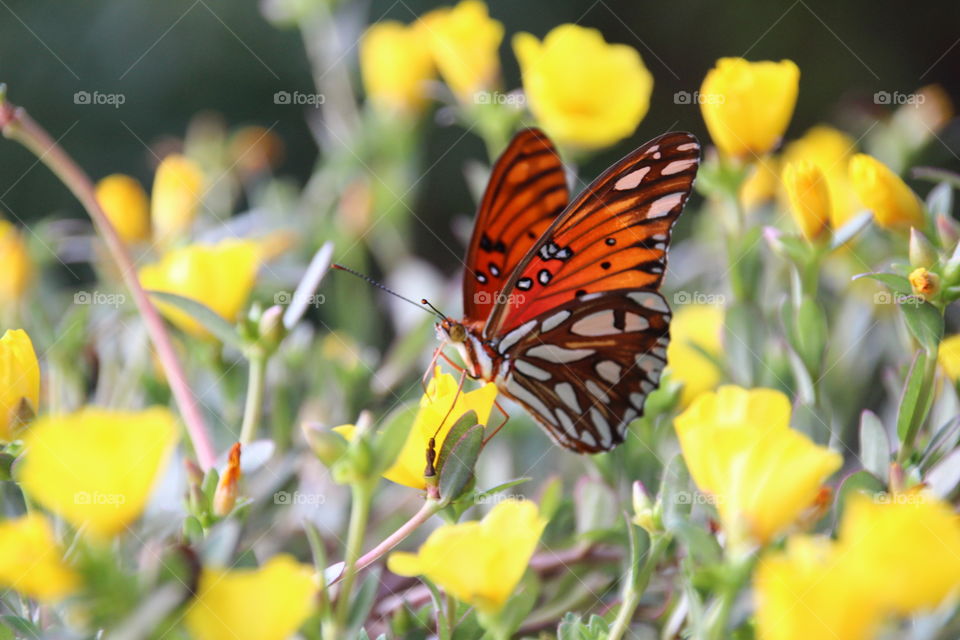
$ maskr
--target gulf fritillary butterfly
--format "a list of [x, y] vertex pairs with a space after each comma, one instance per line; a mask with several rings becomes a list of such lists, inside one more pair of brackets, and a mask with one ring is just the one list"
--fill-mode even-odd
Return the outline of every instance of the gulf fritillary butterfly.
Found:
[[649, 141], [613, 165], [570, 202], [564, 169], [554, 146], [540, 129], [526, 129], [517, 134], [494, 166], [479, 211], [467, 255], [463, 286], [464, 320], [445, 318], [438, 325], [438, 335], [457, 347], [470, 377], [496, 383], [500, 391], [524, 407], [559, 445], [584, 454], [609, 450], [624, 440], [628, 423], [642, 414], [645, 398], [658, 384], [666, 359], [670, 317], [669, 305], [658, 292], [664, 274], [671, 229], [690, 194], [699, 164], [700, 146], [693, 134], [673, 131]]

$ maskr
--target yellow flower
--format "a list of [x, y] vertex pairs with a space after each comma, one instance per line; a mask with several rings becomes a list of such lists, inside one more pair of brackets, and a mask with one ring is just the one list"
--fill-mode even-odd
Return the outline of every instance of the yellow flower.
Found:
[[[830, 212], [830, 223], [833, 228], [838, 229], [859, 211], [859, 205], [849, 179], [849, 160], [856, 150], [856, 142], [841, 131], [825, 125], [819, 125], [811, 128], [800, 138], [786, 145], [783, 156], [784, 166], [806, 162], [815, 165], [825, 177], [831, 203]], [[785, 207], [790, 203], [784, 202]]]
[[460, 101], [470, 102], [476, 92], [494, 87], [498, 82], [500, 70], [498, 51], [504, 32], [503, 24], [489, 17], [487, 5], [479, 0], [463, 0], [454, 7], [446, 7], [430, 11], [420, 19], [421, 37], [425, 37], [429, 45], [435, 64], [444, 80]]
[[204, 184], [204, 175], [196, 163], [183, 155], [171, 154], [162, 160], [155, 174], [152, 195], [151, 207], [153, 227], [160, 240], [169, 240], [183, 234], [191, 225], [196, 215], [202, 199]]
[[761, 155], [776, 147], [790, 121], [797, 99], [800, 71], [791, 60], [750, 62], [742, 58], [721, 58], [707, 74], [700, 89], [700, 106], [705, 123], [716, 146], [725, 155], [739, 157], [750, 154]]
[[185, 624], [192, 635], [199, 640], [285, 640], [296, 632], [313, 611], [317, 586], [314, 571], [310, 566], [299, 563], [289, 555], [276, 555], [259, 568], [229, 570], [206, 568], [201, 573], [197, 592], [185, 615]]
[[565, 23], [551, 30], [542, 42], [529, 33], [518, 33], [513, 40], [513, 47], [521, 68], [524, 89], [531, 111], [546, 131], [560, 143], [584, 149], [595, 149], [611, 145], [632, 134], [648, 111], [654, 79], [636, 50], [624, 44], [608, 44], [598, 30]]
[[31, 341], [27, 333], [21, 329], [5, 331], [0, 341], [0, 442], [15, 438], [13, 431], [22, 402], [26, 402], [34, 413], [39, 409], [40, 375], [39, 364]]
[[122, 531], [140, 515], [154, 485], [172, 452], [177, 436], [176, 418], [166, 409], [154, 408], [136, 412], [113, 411], [89, 407], [69, 415], [44, 417], [35, 422], [24, 438], [26, 453], [20, 476], [22, 486], [32, 498], [77, 527], [85, 527], [95, 536], [110, 536]]
[[746, 389], [734, 386], [722, 386], [717, 391], [702, 394], [674, 422], [688, 470], [699, 489], [713, 496], [723, 526], [733, 546], [749, 542], [766, 543], [794, 523], [817, 500], [822, 482], [842, 465], [842, 456], [816, 444], [804, 435], [789, 428], [791, 409], [789, 399], [781, 392], [770, 389]]
[[434, 64], [427, 40], [419, 27], [406, 25], [395, 21], [377, 22], [366, 30], [360, 42], [360, 63], [364, 87], [368, 97], [376, 106], [402, 113], [416, 113], [422, 110], [427, 101], [426, 84], [435, 74]]
[[13, 224], [0, 218], [0, 267], [4, 273], [0, 280], [0, 308], [14, 305], [22, 298], [32, 278], [33, 268], [26, 246], [21, 235]]
[[0, 521], [0, 584], [36, 599], [47, 602], [58, 601], [74, 591], [78, 583], [78, 576], [62, 559], [63, 551], [57, 542], [49, 522], [42, 514], [32, 513], [12, 520]]
[[739, 197], [744, 209], [748, 211], [774, 198], [777, 193], [779, 182], [779, 161], [776, 157], [767, 155], [757, 161], [746, 178], [741, 185]]
[[716, 387], [721, 378], [721, 371], [713, 361], [705, 353], [718, 358], [722, 352], [722, 337], [724, 322], [724, 311], [720, 306], [692, 304], [679, 307], [672, 318], [670, 328], [671, 339], [667, 349], [667, 359], [671, 380], [683, 383], [681, 404], [686, 407], [699, 395]]
[[960, 333], [946, 338], [939, 344], [938, 359], [939, 364], [950, 379], [955, 382], [960, 378]]
[[790, 203], [790, 210], [794, 220], [804, 237], [810, 240], [816, 239], [828, 228], [831, 217], [831, 204], [829, 191], [825, 176], [817, 166], [806, 161], [798, 164], [788, 164], [783, 173], [784, 186]]
[[937, 274], [929, 271], [926, 268], [920, 267], [911, 272], [908, 277], [910, 283], [914, 294], [924, 299], [929, 299], [937, 295], [940, 290], [940, 279]]
[[[229, 239], [212, 246], [192, 245], [173, 250], [165, 255], [160, 262], [143, 267], [140, 271], [140, 279], [145, 289], [172, 293], [200, 302], [230, 322], [234, 321], [248, 300], [254, 284], [260, 256], [257, 243], [247, 240]], [[209, 337], [208, 332], [195, 319], [185, 312], [166, 303], [158, 303], [158, 307], [169, 320], [186, 332], [198, 337]]]
[[[754, 579], [757, 612], [756, 619], [758, 640], [808, 640], [816, 638], [834, 638], [846, 640], [865, 640], [872, 638], [881, 618], [878, 605], [870, 595], [871, 588], [861, 591], [852, 588], [854, 568], [830, 540], [819, 536], [795, 536], [788, 541], [785, 551], [764, 555], [759, 562]], [[882, 575], [881, 580], [886, 581], [888, 577]]]
[[[428, 386], [427, 393], [420, 399], [420, 408], [414, 420], [406, 440], [396, 461], [383, 475], [386, 479], [416, 489], [426, 489], [424, 474], [426, 463], [425, 455], [430, 439], [435, 435], [435, 452], [439, 453], [450, 430], [467, 411], [476, 412], [478, 424], [487, 425], [497, 393], [496, 385], [488, 383], [479, 389], [467, 392], [461, 391], [457, 380], [452, 374], [442, 374], [438, 366]], [[349, 440], [353, 437], [356, 427], [352, 425], [342, 425], [333, 429]]]
[[482, 613], [493, 613], [502, 608], [520, 581], [534, 552], [546, 522], [539, 514], [536, 504], [529, 501], [508, 500], [498, 504], [481, 520], [441, 526], [432, 533], [417, 553], [395, 552], [388, 559], [388, 567], [394, 573], [405, 576], [424, 575], [458, 599], [475, 607]]
[[907, 230], [911, 227], [922, 229], [925, 225], [923, 206], [916, 194], [895, 174], [885, 165], [876, 159], [866, 154], [857, 154], [850, 161], [850, 175], [854, 189], [864, 205], [873, 212], [878, 225], [887, 229]]
[[135, 243], [147, 240], [150, 235], [150, 215], [147, 194], [137, 180], [129, 176], [121, 174], [113, 174], [100, 180], [96, 186], [96, 197], [105, 214], [120, 236], [126, 243]]
[[902, 615], [936, 608], [948, 595], [956, 594], [960, 583], [960, 523], [951, 506], [922, 491], [886, 495], [881, 502], [864, 495], [854, 495], [847, 501], [839, 529], [839, 543], [844, 548], [847, 562], [858, 571], [858, 580], [854, 581], [853, 588], [868, 592], [886, 608]]

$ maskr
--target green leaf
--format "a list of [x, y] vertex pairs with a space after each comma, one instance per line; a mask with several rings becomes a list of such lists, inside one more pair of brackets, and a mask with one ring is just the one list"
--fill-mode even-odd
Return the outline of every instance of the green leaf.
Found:
[[869, 279], [877, 281], [884, 284], [893, 291], [908, 296], [912, 296], [912, 288], [907, 278], [901, 275], [886, 273], [864, 273], [853, 276], [852, 280]]
[[548, 521], [552, 521], [554, 516], [560, 508], [564, 498], [563, 485], [562, 477], [554, 475], [549, 478], [541, 491], [540, 500], [540, 512], [542, 517]]
[[688, 520], [682, 520], [674, 523], [670, 531], [686, 549], [698, 566], [719, 564], [722, 559], [722, 550], [715, 536], [702, 526], [697, 525]]
[[242, 349], [244, 345], [234, 326], [227, 322], [224, 318], [202, 303], [173, 293], [149, 290], [147, 293], [161, 302], [169, 304], [186, 313], [198, 322], [224, 344]]
[[933, 398], [933, 391], [932, 376], [935, 365], [935, 359], [931, 364], [930, 359], [925, 350], [919, 349], [909, 372], [900, 399], [897, 420], [897, 432], [902, 446], [910, 446], [915, 438], [916, 433], [925, 420]]
[[662, 521], [666, 530], [672, 532], [686, 522], [692, 509], [693, 495], [689, 473], [682, 458], [679, 454], [671, 458], [664, 469], [658, 498], [662, 506]]
[[922, 302], [917, 298], [911, 296], [899, 305], [905, 319], [907, 326], [911, 333], [924, 348], [931, 352], [935, 351], [943, 335], [944, 327], [943, 316], [939, 309], [926, 302]]
[[476, 416], [472, 411], [462, 416], [445, 440], [439, 458], [439, 488], [442, 503], [448, 504], [459, 496], [473, 478], [474, 468], [483, 445], [484, 427], [476, 422]]
[[928, 194], [925, 202], [927, 210], [934, 215], [941, 214], [950, 216], [953, 205], [953, 188], [948, 182], [944, 181], [934, 186]]
[[883, 492], [886, 488], [886, 484], [867, 471], [858, 471], [849, 475], [841, 482], [834, 505], [834, 522], [838, 523], [842, 515], [847, 499], [855, 493], [865, 493], [869, 495], [874, 495]]
[[359, 589], [352, 596], [349, 609], [347, 630], [345, 637], [353, 637], [358, 633], [369, 616], [375, 602], [380, 582], [380, 567], [373, 567], [365, 575]]
[[[416, 401], [401, 406], [394, 410], [384, 419], [383, 426], [375, 436], [373, 448], [375, 475], [379, 476], [395, 463], [404, 445], [412, 427], [419, 409], [419, 405]], [[426, 462], [424, 457], [424, 466]]]
[[4, 624], [0, 630], [7, 629], [16, 633], [19, 637], [26, 638], [41, 638], [42, 634], [37, 626], [28, 619], [11, 615], [0, 616], [0, 623]]
[[505, 606], [498, 615], [501, 628], [512, 632], [518, 629], [527, 618], [533, 609], [540, 594], [541, 588], [540, 582], [535, 572], [528, 571], [520, 585], [508, 600]]
[[859, 437], [860, 441], [859, 458], [864, 469], [880, 479], [886, 478], [889, 471], [891, 448], [888, 436], [880, 419], [872, 411], [866, 410], [861, 414]]

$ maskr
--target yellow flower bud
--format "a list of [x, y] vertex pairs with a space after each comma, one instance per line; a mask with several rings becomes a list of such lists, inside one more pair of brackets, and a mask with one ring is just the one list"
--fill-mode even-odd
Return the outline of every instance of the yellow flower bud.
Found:
[[857, 154], [850, 161], [850, 175], [854, 189], [864, 205], [873, 212], [877, 224], [886, 229], [906, 230], [912, 227], [925, 228], [925, 221], [922, 203], [916, 194], [895, 174], [885, 165], [876, 159], [866, 154]]
[[33, 268], [26, 246], [21, 235], [13, 224], [5, 220], [0, 219], [0, 268], [4, 274], [0, 278], [0, 309], [16, 304], [23, 296], [32, 278]]
[[489, 17], [487, 5], [479, 0], [463, 0], [454, 7], [446, 7], [434, 10], [424, 15], [418, 23], [421, 30], [421, 37], [426, 37], [434, 61], [444, 80], [460, 101], [469, 103], [476, 92], [495, 87], [499, 81], [500, 67], [498, 51], [504, 32], [503, 24]]
[[6, 331], [0, 339], [0, 442], [12, 440], [17, 436], [14, 432], [21, 406], [25, 402], [33, 412], [37, 411], [39, 402], [40, 382], [40, 370], [31, 340], [25, 331], [18, 329]]
[[910, 228], [909, 253], [910, 264], [915, 267], [931, 267], [938, 262], [937, 250], [923, 232], [914, 228]]
[[213, 500], [213, 514], [219, 517], [226, 517], [232, 510], [236, 503], [238, 492], [238, 484], [241, 473], [240, 465], [241, 445], [238, 441], [232, 445], [229, 453], [227, 467], [219, 478]]
[[408, 26], [396, 21], [383, 21], [370, 26], [362, 37], [360, 43], [360, 64], [364, 88], [369, 100], [379, 108], [404, 114], [419, 113], [427, 102], [427, 82], [435, 76], [434, 63], [427, 40], [418, 26]]
[[202, 199], [204, 184], [204, 175], [196, 163], [183, 155], [173, 154], [164, 158], [156, 172], [153, 185], [151, 207], [153, 227], [159, 239], [166, 241], [181, 235], [187, 231], [195, 218]]
[[761, 155], [773, 149], [782, 137], [790, 121], [797, 99], [800, 71], [791, 60], [750, 62], [742, 58], [721, 58], [707, 74], [700, 89], [700, 104], [703, 117], [715, 145], [725, 155], [739, 157], [751, 154]]
[[914, 294], [926, 300], [935, 297], [940, 290], [940, 277], [935, 273], [929, 271], [925, 268], [921, 267], [912, 271], [908, 278]]
[[710, 356], [717, 357], [722, 354], [722, 337], [724, 329], [724, 310], [721, 306], [702, 304], [685, 304], [676, 308], [671, 324], [671, 338], [667, 350], [667, 359], [670, 379], [684, 384], [680, 405], [687, 406], [699, 395], [716, 387], [720, 383], [722, 373]]
[[[830, 197], [831, 228], [838, 229], [860, 211], [859, 203], [850, 183], [848, 170], [850, 157], [856, 152], [856, 142], [846, 134], [834, 128], [823, 125], [817, 125], [808, 130], [802, 137], [787, 144], [783, 154], [783, 166], [808, 162], [816, 166], [825, 177]], [[785, 207], [789, 205], [785, 193], [781, 193]]]
[[632, 134], [648, 111], [654, 79], [636, 50], [628, 45], [607, 43], [599, 31], [572, 24], [563, 24], [551, 30], [542, 41], [528, 33], [518, 33], [513, 40], [513, 47], [521, 68], [524, 89], [530, 109], [547, 133], [559, 143], [585, 149], [595, 149], [611, 145]]
[[784, 171], [783, 178], [784, 185], [790, 204], [790, 209], [794, 220], [805, 238], [813, 240], [820, 236], [829, 226], [831, 215], [831, 203], [826, 178], [817, 166], [808, 162], [797, 164], [788, 164]]
[[150, 236], [150, 215], [147, 194], [137, 180], [129, 176], [121, 174], [113, 174], [100, 180], [96, 186], [96, 197], [105, 214], [121, 238], [128, 243], [135, 243], [147, 240]]

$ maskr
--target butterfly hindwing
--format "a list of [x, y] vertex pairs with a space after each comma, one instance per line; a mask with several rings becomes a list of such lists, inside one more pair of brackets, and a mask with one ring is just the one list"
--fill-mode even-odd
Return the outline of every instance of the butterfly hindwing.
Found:
[[510, 274], [544, 232], [567, 206], [569, 197], [563, 165], [551, 141], [539, 129], [526, 129], [516, 135], [494, 166], [479, 211], [467, 255], [463, 287], [465, 322], [480, 325], [487, 319]]
[[666, 268], [666, 255], [671, 229], [690, 194], [699, 163], [700, 147], [695, 137], [688, 133], [674, 132], [658, 137], [637, 149], [605, 172], [579, 195], [530, 249], [504, 286], [485, 326], [484, 336], [491, 337], [510, 330], [570, 301], [604, 291], [633, 289], [658, 290]]
[[666, 360], [670, 315], [668, 305], [660, 294], [652, 291], [616, 290], [589, 294], [562, 304], [506, 333], [494, 346], [511, 363], [501, 389], [525, 407], [541, 424], [558, 444], [581, 453], [594, 453], [609, 450], [624, 440], [628, 423], [642, 414], [645, 398], [657, 385]]

